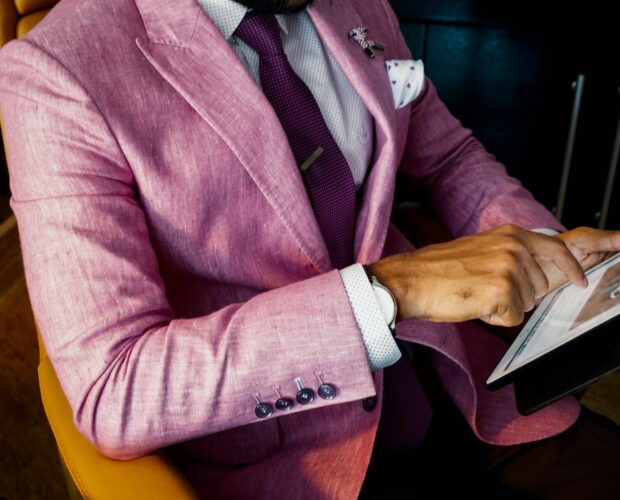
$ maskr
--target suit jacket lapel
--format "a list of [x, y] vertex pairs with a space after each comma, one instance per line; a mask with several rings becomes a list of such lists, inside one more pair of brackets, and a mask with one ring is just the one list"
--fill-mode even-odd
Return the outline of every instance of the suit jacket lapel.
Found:
[[373, 39], [373, 26], [362, 20], [352, 1], [317, 0], [307, 9], [322, 40], [343, 72], [359, 95], [375, 120], [375, 149], [371, 168], [368, 173], [363, 188], [363, 202], [357, 218], [355, 244], [355, 254], [357, 262], [371, 262], [380, 259], [388, 228], [393, 200], [395, 175], [398, 165], [396, 152], [395, 111], [385, 63], [386, 54], [389, 54], [390, 46], [386, 47], [386, 53], [378, 50], [374, 59], [370, 59], [358, 44], [348, 39], [348, 33], [352, 28], [360, 26], [367, 27], [369, 36]]
[[[186, 100], [222, 138], [236, 155], [304, 252], [320, 273], [331, 269], [329, 255], [285, 134], [273, 109], [230, 46], [204, 12], [196, 0], [135, 0], [145, 25], [148, 37], [136, 39], [137, 45], [152, 65]], [[318, 0], [308, 10], [321, 38], [375, 119], [377, 144], [390, 144], [389, 138], [393, 137], [391, 114], [393, 110], [382, 55], [371, 61], [358, 46], [347, 39], [347, 33], [352, 27], [362, 25], [357, 11], [346, 1], [331, 6], [330, 2]], [[389, 150], [375, 147], [374, 165], [364, 186], [364, 201], [357, 220], [355, 250], [358, 260], [367, 261], [379, 258], [387, 227], [393, 194], [382, 188], [379, 193], [374, 187], [393, 174], [389, 168]]]
[[137, 38], [136, 43], [154, 67], [187, 101], [222, 138], [236, 155], [313, 265], [321, 272], [329, 270], [331, 265], [327, 249], [285, 134], [273, 109], [230, 46], [202, 9], [196, 0], [136, 0], [147, 30], [148, 38]]

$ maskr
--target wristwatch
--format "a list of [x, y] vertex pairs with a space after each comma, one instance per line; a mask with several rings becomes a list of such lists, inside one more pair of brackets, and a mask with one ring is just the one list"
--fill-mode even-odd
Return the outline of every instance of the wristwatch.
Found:
[[395, 323], [397, 315], [397, 307], [395, 298], [391, 291], [374, 276], [369, 266], [363, 263], [363, 267], [369, 280], [383, 315], [393, 335], [395, 332]]

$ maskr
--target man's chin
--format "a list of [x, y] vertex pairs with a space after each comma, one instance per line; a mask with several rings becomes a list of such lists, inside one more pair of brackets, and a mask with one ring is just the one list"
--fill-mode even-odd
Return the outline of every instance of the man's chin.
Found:
[[312, 0], [233, 0], [239, 3], [253, 9], [257, 12], [263, 14], [293, 14], [302, 11], [314, 1]]

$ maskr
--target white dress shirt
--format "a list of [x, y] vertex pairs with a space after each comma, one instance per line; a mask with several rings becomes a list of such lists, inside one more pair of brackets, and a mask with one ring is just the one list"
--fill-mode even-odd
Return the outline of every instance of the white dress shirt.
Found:
[[[316, 100], [326, 124], [350, 167], [356, 188], [361, 187], [373, 154], [373, 119], [363, 102], [320, 39], [308, 14], [304, 10], [296, 14], [276, 16], [280, 27], [284, 51], [293, 70], [305, 83]], [[401, 354], [382, 313], [369, 281], [360, 263], [339, 270], [366, 348], [371, 369], [375, 370], [391, 365], [400, 358]], [[259, 58], [254, 50], [233, 34], [249, 9], [231, 0], [197, 0], [203, 9], [234, 50], [256, 83], [260, 88]]]

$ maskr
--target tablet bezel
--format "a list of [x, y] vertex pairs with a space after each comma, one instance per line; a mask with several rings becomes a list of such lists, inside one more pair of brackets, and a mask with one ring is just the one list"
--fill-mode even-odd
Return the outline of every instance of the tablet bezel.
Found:
[[[506, 385], [514, 381], [517, 376], [533, 364], [537, 364], [558, 349], [572, 343], [580, 338], [598, 330], [611, 322], [620, 316], [620, 312], [605, 321], [569, 340], [543, 353], [523, 364], [506, 372], [506, 367], [510, 364], [521, 348], [524, 342], [530, 338], [534, 333], [537, 325], [554, 300], [557, 294], [562, 292], [562, 290], [573, 285], [569, 283], [552, 292], [546, 296], [523, 327], [504, 355], [488, 378], [485, 384], [488, 389], [497, 389]], [[587, 271], [586, 275], [589, 275], [602, 267], [606, 267], [620, 262], [620, 253], [614, 255], [597, 265]]]

